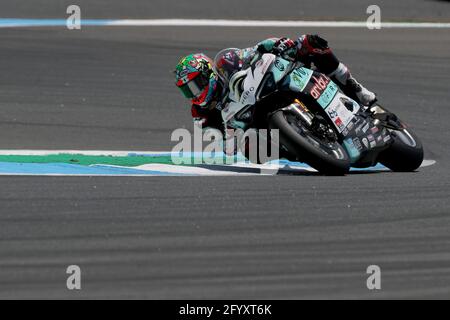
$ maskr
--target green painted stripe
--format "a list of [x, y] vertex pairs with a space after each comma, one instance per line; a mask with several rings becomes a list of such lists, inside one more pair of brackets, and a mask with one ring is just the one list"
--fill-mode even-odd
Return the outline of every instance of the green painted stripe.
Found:
[[0, 162], [19, 163], [57, 163], [76, 164], [88, 166], [89, 165], [112, 165], [133, 167], [142, 165], [155, 163], [162, 164], [172, 164], [171, 156], [157, 156], [153, 157], [137, 156], [120, 157], [116, 156], [93, 156], [77, 154], [55, 154], [53, 155], [38, 156], [28, 155], [0, 155]]
[[37, 156], [25, 155], [0, 155], [0, 162], [19, 163], [60, 163], [84, 165], [86, 166], [91, 165], [111, 165], [133, 167], [148, 164], [172, 164], [171, 156], [157, 156], [153, 157], [139, 156], [129, 156], [125, 157], [113, 156], [93, 156], [77, 154], [56, 154], [54, 155]]
[[[140, 155], [132, 156], [134, 155], [126, 156], [94, 156], [78, 154], [63, 154], [43, 155], [0, 155], [0, 162], [13, 163], [56, 163], [75, 164], [87, 166], [92, 165], [110, 165], [119, 166], [134, 167], [149, 164], [174, 164], [170, 156], [165, 155], [145, 156]], [[183, 161], [185, 165], [199, 164], [206, 163], [199, 157], [182, 157]], [[181, 159], [177, 159], [178, 162]]]

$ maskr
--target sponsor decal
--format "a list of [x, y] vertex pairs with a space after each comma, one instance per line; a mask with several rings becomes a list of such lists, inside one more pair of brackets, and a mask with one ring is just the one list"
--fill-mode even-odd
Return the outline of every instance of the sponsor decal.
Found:
[[189, 71], [187, 68], [185, 68], [179, 72], [179, 77], [184, 78], [188, 75]]
[[303, 83], [302, 81], [297, 75], [293, 74], [292, 77], [292, 79], [294, 82], [298, 87], [302, 87]]
[[[337, 85], [330, 81], [328, 85], [321, 95], [317, 101], [322, 108], [326, 109], [330, 104], [331, 103], [338, 92], [338, 88]], [[340, 113], [342, 113], [341, 110]]]
[[356, 121], [358, 120], [353, 113], [350, 112], [343, 104], [340, 98], [344, 95], [339, 92], [336, 83], [335, 85], [331, 80], [327, 88], [322, 95], [317, 101], [319, 105], [323, 107], [327, 113], [327, 114], [334, 123], [335, 118], [339, 118], [342, 125], [335, 124], [336, 128], [344, 135], [348, 135], [349, 131], [354, 129]]
[[350, 122], [347, 126], [342, 132], [343, 135], [346, 136], [348, 135], [350, 131], [354, 128], [355, 125], [354, 122]]
[[331, 119], [333, 119], [337, 117], [338, 117], [338, 115], [337, 111], [332, 109], [328, 109], [327, 112], [329, 115]]
[[359, 139], [360, 138], [354, 138], [353, 141], [354, 146], [359, 150], [357, 151], [362, 151], [363, 149], [361, 142]]
[[363, 133], [366, 133], [369, 129], [370, 127], [368, 122], [362, 129], [361, 129]]
[[339, 117], [337, 117], [336, 120], [334, 120], [335, 125], [340, 129], [342, 130], [344, 127], [344, 125], [341, 118]]
[[350, 122], [347, 127], [346, 129], [349, 131], [351, 131], [354, 127], [354, 122]]
[[391, 139], [390, 135], [386, 135], [383, 140], [385, 143], [389, 142]]
[[310, 93], [314, 99], [318, 100], [324, 92], [327, 87], [330, 80], [329, 78], [321, 74], [320, 77], [317, 77], [313, 76], [314, 83], [315, 83], [313, 87], [311, 88]]
[[367, 138], [363, 138], [362, 141], [362, 142], [365, 147], [365, 148], [369, 148], [369, 142]]
[[368, 135], [367, 137], [369, 142], [370, 148], [375, 148], [377, 145], [377, 143], [374, 136], [372, 135]]
[[244, 104], [246, 100], [250, 97], [251, 93], [255, 91], [255, 89], [256, 88], [252, 87], [250, 88], [248, 89], [250, 90], [245, 91], [242, 96], [241, 103]]
[[305, 68], [298, 68], [292, 72], [291, 77], [295, 84], [299, 87], [301, 91], [303, 91], [307, 85], [313, 73], [313, 71]]
[[358, 118], [355, 124], [357, 126], [355, 130], [357, 133], [361, 132], [362, 128], [365, 124], [366, 122], [363, 120], [359, 118], [359, 120]]
[[282, 60], [278, 60], [278, 58], [275, 62], [275, 67], [282, 72], [285, 71], [285, 67], [281, 61]]

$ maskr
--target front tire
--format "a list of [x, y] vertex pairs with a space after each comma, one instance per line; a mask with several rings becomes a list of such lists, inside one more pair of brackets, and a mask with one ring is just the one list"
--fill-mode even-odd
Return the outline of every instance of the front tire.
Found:
[[279, 110], [272, 115], [269, 121], [271, 129], [278, 129], [280, 136], [280, 143], [287, 148], [289, 152], [297, 156], [302, 161], [306, 163], [323, 174], [336, 176], [337, 175], [345, 175], [350, 170], [350, 159], [345, 149], [337, 142], [326, 142], [317, 137], [303, 125], [301, 121], [293, 123], [292, 119], [288, 120], [287, 113], [283, 110]]

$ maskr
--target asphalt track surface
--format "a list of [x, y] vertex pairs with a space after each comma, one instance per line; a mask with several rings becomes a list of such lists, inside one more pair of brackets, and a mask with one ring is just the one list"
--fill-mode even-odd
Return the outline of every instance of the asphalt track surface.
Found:
[[[450, 11], [448, 7], [448, 0], [399, 0], [395, 1], [387, 0], [303, 0], [299, 1], [287, 0], [270, 1], [266, 0], [229, 0], [225, 1], [193, 0], [184, 1], [174, 0], [129, 0], [125, 1], [115, 0], [76, 0], [75, 4], [81, 6], [84, 18], [166, 18], [253, 19], [259, 19], [330, 20], [367, 20], [366, 10], [369, 5], [378, 4], [382, 10], [382, 17], [391, 21], [445, 21], [450, 22]], [[65, 17], [66, 8], [74, 3], [72, 0], [33, 0], [32, 4], [27, 0], [5, 0], [0, 3], [0, 13], [2, 17], [15, 18], [58, 18]]]
[[[319, 33], [329, 40], [332, 47], [358, 78], [379, 94], [381, 101], [413, 126], [425, 145], [427, 159], [435, 159], [437, 164], [414, 173], [353, 174], [346, 177], [325, 177], [314, 175], [259, 177], [146, 177], [142, 178], [0, 177], [0, 298], [220, 298], [291, 299], [302, 298], [450, 298], [450, 135], [448, 122], [450, 118], [450, 31], [403, 29], [373, 31], [362, 29], [270, 29], [150, 27], [142, 28], [86, 28], [78, 32], [57, 28], [0, 30], [0, 149], [165, 150], [171, 150], [170, 134], [176, 127], [192, 128], [188, 107], [174, 87], [171, 71], [181, 55], [195, 50], [212, 54], [225, 47], [246, 47], [268, 36], [293, 36], [303, 33]], [[47, 7], [31, 11], [22, 0], [0, 5], [2, 17], [42, 17], [47, 9], [50, 17], [56, 9], [46, 1]], [[66, 267], [73, 264], [82, 267], [82, 291], [70, 292], [66, 289]], [[366, 289], [366, 267], [374, 264], [382, 268], [382, 291], [372, 292]], [[435, 17], [447, 14], [450, 10], [433, 13], [443, 2], [423, 1], [422, 5]], [[108, 18], [122, 18], [127, 12], [115, 9]], [[135, 12], [149, 18], [157, 13], [134, 8]], [[232, 11], [224, 11], [223, 18], [235, 18]], [[182, 17], [182, 12], [175, 6], [173, 17]], [[125, 8], [114, 1], [110, 8]], [[257, 17], [270, 17], [267, 10]], [[162, 11], [161, 17], [169, 16], [169, 11]], [[219, 16], [213, 9], [209, 17]]]

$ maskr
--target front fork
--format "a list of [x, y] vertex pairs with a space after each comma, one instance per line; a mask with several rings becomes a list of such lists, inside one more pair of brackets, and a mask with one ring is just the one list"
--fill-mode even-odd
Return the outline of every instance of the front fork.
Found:
[[338, 138], [336, 134], [326, 121], [321, 116], [313, 114], [306, 106], [303, 102], [296, 98], [293, 103], [282, 109], [287, 111], [301, 119], [301, 120], [306, 126], [310, 130], [321, 136], [325, 139], [331, 142], [334, 142], [338, 140]]
[[297, 99], [295, 99], [293, 103], [283, 109], [283, 110], [288, 111], [299, 117], [301, 119], [309, 126], [307, 127], [312, 127], [314, 118], [314, 116], [308, 109], [304, 103]]

